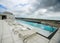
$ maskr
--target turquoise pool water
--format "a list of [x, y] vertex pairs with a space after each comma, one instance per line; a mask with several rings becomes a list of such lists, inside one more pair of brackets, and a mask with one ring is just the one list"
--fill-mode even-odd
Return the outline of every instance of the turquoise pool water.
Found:
[[16, 20], [19, 22], [21, 22], [32, 26], [36, 27], [40, 29], [43, 29], [50, 32], [54, 32], [56, 29], [56, 27], [52, 27], [48, 25], [40, 24], [34, 22], [30, 22], [21, 20]]

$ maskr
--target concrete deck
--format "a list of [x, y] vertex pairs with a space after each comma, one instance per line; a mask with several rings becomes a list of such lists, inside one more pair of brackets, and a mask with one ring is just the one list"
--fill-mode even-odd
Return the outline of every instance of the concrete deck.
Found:
[[17, 37], [19, 36], [16, 35], [15, 36], [11, 30], [11, 26], [10, 28], [9, 25], [4, 21], [0, 21], [0, 43], [23, 43], [21, 39]]
[[[0, 20], [0, 43], [23, 43], [22, 39], [20, 38], [12, 32], [12, 28], [14, 27], [9, 26], [7, 23], [7, 22]], [[38, 34], [31, 38], [29, 40], [27, 38], [28, 42], [27, 40], [27, 43], [60, 43], [60, 28], [59, 30], [51, 40], [49, 40], [45, 38], [42, 36], [38, 35]]]

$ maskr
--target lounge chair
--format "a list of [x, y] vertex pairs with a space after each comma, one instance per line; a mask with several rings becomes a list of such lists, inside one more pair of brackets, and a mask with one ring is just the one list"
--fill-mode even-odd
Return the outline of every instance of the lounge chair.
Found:
[[10, 26], [17, 25], [21, 25], [15, 21], [9, 20], [5, 20]]
[[21, 39], [22, 37], [23, 42], [26, 43], [25, 39], [26, 41], [27, 37], [28, 39], [32, 36], [36, 34], [36, 31], [32, 30], [28, 30], [24, 31], [19, 31], [18, 37], [19, 36]]
[[13, 34], [18, 34], [19, 31], [25, 31], [23, 30], [27, 31], [25, 30], [31, 30], [27, 27], [23, 26], [18, 25], [20, 26], [16, 25], [18, 26], [13, 26], [15, 27], [11, 30], [15, 33]]
[[36, 31], [32, 29], [33, 30], [27, 30], [29, 29], [24, 30], [20, 28], [20, 29], [15, 28], [14, 30], [13, 28], [14, 34], [15, 34], [19, 36], [19, 38], [22, 38], [23, 42], [26, 43], [25, 39], [26, 41], [26, 39], [31, 37], [32, 36], [36, 34]]

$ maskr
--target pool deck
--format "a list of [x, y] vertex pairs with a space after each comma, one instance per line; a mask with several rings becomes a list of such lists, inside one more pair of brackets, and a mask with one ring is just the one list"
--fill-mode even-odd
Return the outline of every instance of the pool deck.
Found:
[[[22, 39], [20, 38], [12, 32], [12, 28], [14, 28], [12, 26], [8, 25], [8, 23], [3, 20], [0, 20], [0, 43], [23, 43]], [[51, 40], [49, 40], [45, 38], [42, 36], [38, 35], [38, 34], [28, 40], [27, 43], [60, 43], [60, 29], [59, 29]]]

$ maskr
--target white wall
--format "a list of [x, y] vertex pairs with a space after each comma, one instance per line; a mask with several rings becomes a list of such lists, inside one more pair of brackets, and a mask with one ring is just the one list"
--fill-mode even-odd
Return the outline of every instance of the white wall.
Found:
[[[7, 13], [5, 14], [4, 12], [2, 15], [6, 15], [7, 17], [7, 19], [15, 20], [15, 16], [13, 14]], [[0, 19], [2, 19], [2, 18], [0, 14]]]
[[8, 14], [7, 15], [7, 19], [15, 20], [13, 19], [15, 19], [14, 15]]

